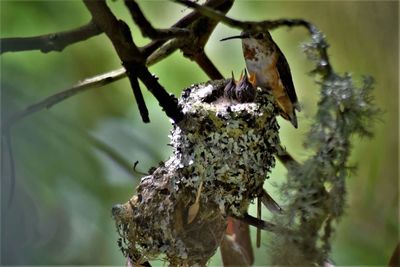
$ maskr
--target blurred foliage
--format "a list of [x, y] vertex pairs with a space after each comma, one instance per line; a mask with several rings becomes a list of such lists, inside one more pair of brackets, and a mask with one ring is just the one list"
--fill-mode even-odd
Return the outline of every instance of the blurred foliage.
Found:
[[[16, 166], [16, 185], [11, 205], [7, 205], [11, 183], [6, 163], [2, 166], [1, 191], [1, 263], [24, 265], [86, 264], [93, 265], [121, 265], [125, 263], [116, 244], [117, 237], [110, 211], [113, 204], [124, 202], [132, 195], [140, 177], [132, 171], [128, 172], [90, 142], [89, 134], [110, 146], [132, 164], [138, 160], [138, 170], [145, 171], [168, 157], [170, 150], [167, 145], [170, 123], [152, 96], [143, 88], [150, 114], [151, 124], [143, 124], [140, 119], [128, 81], [124, 79], [107, 86], [84, 93], [25, 119], [12, 128], [11, 134]], [[329, 51], [333, 65], [338, 72], [351, 72], [355, 78], [362, 74], [370, 74], [376, 79], [376, 102], [385, 112], [374, 129], [375, 137], [372, 141], [355, 139], [351, 162], [358, 163], [358, 171], [348, 182], [348, 208], [334, 235], [333, 260], [337, 265], [385, 265], [398, 239], [398, 75], [399, 71], [398, 60], [398, 2], [323, 1], [319, 2], [237, 1], [228, 15], [239, 19], [252, 20], [299, 17], [312, 21], [325, 33], [331, 46]], [[120, 63], [108, 39], [102, 35], [66, 48], [63, 52], [42, 53], [38, 52], [7, 53], [1, 56], [1, 113], [2, 119], [34, 102], [68, 87], [79, 80], [120, 67]], [[0, 37], [31, 36], [68, 29], [85, 24], [91, 17], [81, 1], [0, 1]], [[308, 37], [304, 29], [287, 30], [283, 28], [271, 33], [288, 59], [303, 110], [299, 115], [299, 129], [294, 129], [288, 122], [280, 120], [282, 143], [301, 161], [311, 153], [302, 148], [303, 139], [311, 123], [319, 93], [311, 78], [307, 74], [312, 68], [299, 47]], [[206, 75], [178, 52], [151, 68], [168, 90], [177, 95], [188, 85], [207, 80]], [[239, 42], [219, 43], [219, 39], [238, 32], [219, 24], [206, 47], [207, 53], [223, 74], [238, 73], [245, 67]], [[156, 27], [167, 27], [189, 11], [181, 6], [165, 1], [138, 1], [145, 13]], [[146, 42], [132, 22], [122, 1], [109, 1], [110, 5], [117, 16], [130, 24], [136, 41], [143, 46]], [[265, 186], [272, 193], [285, 177], [285, 169], [279, 164]], [[270, 233], [263, 233], [263, 248], [255, 249], [257, 265], [265, 265], [268, 261], [264, 247], [272, 246]], [[209, 265], [220, 265], [220, 258], [217, 254]], [[7, 162], [6, 154], [1, 158]]]

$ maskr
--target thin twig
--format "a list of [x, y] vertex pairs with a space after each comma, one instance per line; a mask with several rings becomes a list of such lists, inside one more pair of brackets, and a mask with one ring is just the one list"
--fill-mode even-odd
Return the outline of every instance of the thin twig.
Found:
[[[201, 17], [190, 26], [189, 28], [192, 34], [190, 37], [180, 39], [182, 42], [179, 47], [183, 53], [184, 56], [194, 61], [204, 59], [204, 48], [210, 36], [214, 30], [218, 23], [218, 21], [211, 18], [205, 17]], [[231, 8], [233, 4], [233, 0], [227, 0], [219, 7], [223, 15]], [[199, 62], [202, 63], [209, 63], [210, 61], [209, 59], [208, 62]]]
[[134, 44], [129, 28], [126, 23], [121, 20], [118, 20], [107, 5], [104, 0], [95, 1], [89, 0], [83, 0], [84, 3], [91, 14], [94, 22], [105, 33], [112, 43], [120, 59], [124, 62], [132, 62], [130, 61], [140, 62], [144, 60], [137, 46]]
[[286, 232], [290, 232], [291, 230], [280, 227], [279, 227], [273, 223], [258, 219], [248, 214], [244, 214], [243, 217], [236, 216], [232, 216], [232, 217], [245, 223], [249, 225], [251, 225], [259, 229], [272, 232], [281, 232], [279, 233]]
[[308, 29], [311, 34], [314, 34], [318, 29], [314, 25], [307, 21], [302, 19], [281, 19], [275, 20], [253, 21], [242, 21], [231, 18], [220, 12], [208, 7], [200, 5], [194, 2], [187, 0], [172, 0], [174, 1], [196, 10], [203, 15], [225, 24], [228, 26], [246, 31], [262, 31], [271, 30], [283, 26], [293, 27], [294, 26], [302, 26]]
[[252, 29], [258, 23], [251, 22], [244, 21], [246, 22], [244, 22], [227, 17], [224, 13], [220, 12], [208, 7], [204, 6], [202, 6], [192, 1], [186, 0], [172, 0], [175, 2], [179, 3], [196, 10], [203, 15], [208, 17], [212, 19], [223, 23], [231, 27], [246, 30]]
[[[117, 20], [117, 19], [104, 1], [99, 1], [83, 0], [86, 6], [92, 15], [94, 21], [106, 34], [111, 41], [118, 55], [126, 69], [131, 82], [139, 77], [149, 90], [156, 98], [168, 116], [176, 122], [180, 121], [184, 117], [178, 106], [177, 101], [173, 96], [169, 95], [165, 89], [158, 82], [156, 78], [150, 73], [145, 65], [145, 59], [134, 42], [129, 28], [127, 24], [121, 20]], [[144, 122], [149, 122], [148, 118], [142, 117]]]
[[141, 175], [145, 176], [149, 175], [149, 173], [145, 173], [145, 172], [137, 170], [137, 166], [139, 163], [139, 161], [135, 161], [133, 167], [133, 171], [138, 174]]
[[215, 80], [221, 79], [225, 78], [223, 76], [209, 58], [205, 53], [203, 50], [203, 53], [198, 53], [194, 58], [195, 61], [199, 66], [207, 75], [210, 79]]
[[152, 39], [169, 39], [177, 37], [189, 36], [190, 32], [186, 29], [179, 28], [175, 27], [172, 27], [168, 29], [155, 29], [151, 24], [146, 18], [138, 5], [135, 0], [125, 0], [124, 2], [130, 12], [131, 16], [134, 21], [139, 27], [144, 37], [148, 37]]
[[112, 147], [106, 143], [102, 141], [96, 137], [90, 134], [85, 134], [85, 136], [95, 148], [102, 152], [110, 158], [119, 166], [129, 174], [132, 175], [132, 168], [131, 163], [124, 158], [121, 154]]
[[[193, 11], [187, 15], [171, 26], [173, 28], [185, 28], [201, 17], [200, 13], [196, 11]], [[159, 48], [164, 45], [167, 40], [154, 40], [149, 44], [144, 47], [141, 51], [142, 51], [143, 56], [147, 58]], [[205, 6], [216, 9], [217, 10], [223, 10], [226, 4], [225, 0], [207, 0], [205, 4], [203, 5]]]
[[168, 93], [158, 81], [143, 64], [137, 64], [133, 66], [136, 72], [137, 70], [137, 75], [149, 90], [155, 97], [158, 101], [160, 105], [164, 110], [168, 117], [174, 120], [176, 123], [183, 119], [183, 113], [179, 108], [177, 99], [172, 95], [168, 94]]
[[135, 76], [135, 71], [132, 67], [132, 64], [128, 64], [123, 66], [126, 68], [126, 73], [130, 82], [138, 107], [140, 114], [142, 118], [143, 122], [147, 123], [150, 122], [148, 109], [147, 109], [142, 92], [141, 92], [138, 80], [136, 74]]
[[19, 112], [12, 114], [9, 119], [7, 119], [3, 126], [6, 130], [8, 128], [20, 120], [41, 110], [50, 108], [54, 105], [79, 93], [83, 92], [87, 90], [101, 87], [105, 85], [121, 79], [126, 76], [125, 69], [121, 68], [116, 70], [88, 78], [67, 89], [55, 94], [48, 97], [40, 101], [29, 106], [23, 110]]
[[295, 160], [289, 152], [281, 145], [280, 146], [279, 144], [277, 153], [275, 154], [276, 156], [279, 160], [288, 170], [293, 169], [299, 168], [300, 167], [300, 163]]
[[147, 65], [149, 66], [157, 63], [161, 61], [166, 58], [173, 53], [178, 50], [181, 43], [181, 39], [174, 39], [161, 46], [157, 51], [148, 56], [147, 61]]
[[[10, 117], [3, 126], [4, 128], [8, 128], [22, 119], [44, 109], [48, 109], [57, 104], [77, 94], [87, 90], [101, 87], [119, 80], [127, 76], [124, 68], [121, 68], [114, 70], [88, 78], [60, 92], [50, 96], [27, 107], [21, 111], [11, 115]], [[146, 65], [150, 66], [158, 62], [171, 54], [178, 49], [178, 42], [170, 49], [164, 50], [160, 52], [156, 52], [147, 59]], [[200, 13], [193, 11], [173, 25], [176, 27], [185, 27], [200, 17]], [[142, 54], [146, 57], [152, 53], [165, 43], [166, 40], [158, 40], [152, 42], [141, 50]], [[210, 0], [204, 5], [219, 9], [224, 2], [224, 0]]]
[[[247, 31], [267, 31], [282, 26], [289, 26], [287, 27], [300, 26], [304, 27], [309, 31], [311, 35], [322, 38], [317, 27], [305, 20], [301, 19], [288, 19], [268, 20], [257, 22], [236, 20], [228, 17], [223, 13], [208, 7], [199, 5], [194, 2], [186, 0], [172, 0], [187, 6], [193, 8], [202, 14], [208, 17], [232, 27]], [[299, 164], [285, 149], [281, 148], [279, 153], [276, 156], [285, 166], [288, 169], [299, 167]], [[208, 74], [211, 79], [215, 79], [220, 76], [215, 72], [216, 68], [209, 67], [214, 66], [211, 61], [205, 62], [206, 59], [199, 54], [198, 61], [199, 66]], [[320, 47], [321, 58], [324, 59], [323, 66], [328, 74], [331, 73], [331, 67], [329, 61], [327, 50], [328, 45], [324, 42], [321, 43], [325, 44]]]
[[240, 29], [244, 31], [248, 31], [259, 32], [266, 31], [274, 29], [278, 27], [285, 26], [291, 27], [298, 26], [305, 27], [309, 32], [314, 40], [318, 40], [317, 42], [319, 46], [318, 49], [320, 56], [321, 60], [318, 72], [322, 73], [326, 76], [332, 75], [332, 69], [327, 51], [328, 45], [325, 38], [316, 26], [309, 22], [305, 20], [301, 19], [289, 19], [267, 20], [257, 22], [251, 21], [241, 21], [230, 18], [221, 12], [217, 11], [205, 6], [198, 5], [197, 3], [187, 0], [171, 0], [196, 10], [203, 15], [225, 24], [231, 27]]
[[4, 38], [0, 39], [0, 53], [11, 52], [34, 50], [39, 50], [44, 53], [52, 51], [62, 51], [66, 47], [72, 44], [82, 41], [86, 40], [94, 36], [101, 34], [103, 32], [91, 21], [85, 25], [71, 30], [55, 33], [32, 37], [26, 37]]
[[389, 261], [388, 266], [389, 267], [396, 267], [400, 266], [400, 243], [398, 243], [394, 250], [392, 255]]

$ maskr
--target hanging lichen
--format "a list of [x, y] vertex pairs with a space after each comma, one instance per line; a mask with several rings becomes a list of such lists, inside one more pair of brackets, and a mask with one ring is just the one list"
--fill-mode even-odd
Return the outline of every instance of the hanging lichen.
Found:
[[270, 249], [273, 265], [291, 265], [302, 266], [321, 265], [329, 261], [329, 254], [331, 247], [331, 239], [334, 229], [333, 222], [339, 220], [344, 211], [346, 194], [345, 182], [349, 172], [354, 171], [354, 166], [348, 166], [348, 160], [351, 150], [351, 136], [356, 135], [369, 138], [372, 134], [370, 128], [378, 111], [375, 107], [371, 93], [373, 86], [373, 80], [369, 77], [365, 77], [360, 88], [355, 86], [349, 74], [340, 75], [336, 73], [330, 65], [326, 50], [328, 46], [324, 37], [318, 30], [314, 29], [311, 43], [304, 45], [305, 51], [309, 59], [315, 62], [316, 68], [312, 73], [321, 78], [317, 83], [321, 88], [317, 113], [305, 143], [305, 148], [315, 150], [314, 154], [302, 163], [289, 169], [287, 180], [281, 187], [286, 203], [284, 216], [275, 216], [275, 221], [280, 225], [287, 227], [294, 231], [274, 236], [274, 245]]

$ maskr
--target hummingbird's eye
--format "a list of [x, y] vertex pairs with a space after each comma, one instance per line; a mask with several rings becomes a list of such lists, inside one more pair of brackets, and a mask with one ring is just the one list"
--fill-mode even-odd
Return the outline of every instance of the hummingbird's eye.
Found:
[[257, 39], [263, 39], [264, 38], [264, 34], [263, 33], [259, 33], [254, 37]]

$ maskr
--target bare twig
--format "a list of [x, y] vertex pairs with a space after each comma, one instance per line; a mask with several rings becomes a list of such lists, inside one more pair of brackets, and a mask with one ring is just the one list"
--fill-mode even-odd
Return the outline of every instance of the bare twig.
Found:
[[106, 34], [111, 41], [123, 65], [127, 71], [127, 74], [136, 99], [143, 122], [149, 122], [148, 111], [142, 94], [132, 64], [137, 63], [142, 63], [144, 60], [138, 48], [134, 43], [128, 26], [122, 21], [117, 19], [113, 14], [104, 1], [83, 1], [92, 15], [93, 20]]
[[192, 1], [186, 0], [172, 0], [175, 2], [179, 3], [196, 10], [203, 15], [212, 19], [223, 23], [231, 27], [245, 30], [246, 29], [248, 30], [254, 27], [258, 23], [250, 22], [244, 22], [227, 17], [224, 13], [220, 12], [208, 7], [199, 5], [196, 3]]
[[[87, 90], [101, 87], [119, 80], [127, 76], [124, 68], [119, 69], [104, 73], [88, 78], [78, 83], [71, 87], [44, 99], [27, 107], [21, 111], [11, 115], [10, 117], [2, 127], [7, 128], [14, 124], [20, 120], [41, 110], [50, 108], [54, 105], [59, 103], [77, 94]], [[152, 55], [147, 60], [146, 65], [150, 66], [158, 62], [171, 54], [178, 49], [178, 41], [169, 48], [165, 50], [161, 49]], [[200, 13], [193, 11], [173, 25], [175, 27], [185, 27], [200, 17]], [[152, 53], [165, 43], [165, 40], [156, 40], [145, 46], [141, 51], [144, 57], [146, 57]], [[224, 0], [209, 0], [205, 5], [218, 9], [223, 7]]]
[[[127, 69], [127, 73], [131, 82], [135, 79], [140, 78], [149, 90], [156, 98], [168, 116], [176, 122], [180, 121], [184, 117], [178, 106], [175, 98], [167, 93], [165, 89], [160, 85], [155, 77], [150, 73], [145, 65], [145, 59], [138, 48], [135, 44], [131, 35], [130, 30], [126, 23], [116, 18], [106, 4], [105, 1], [97, 1], [83, 0], [86, 6], [90, 12], [95, 23], [104, 31], [111, 41], [119, 57], [123, 61], [123, 66]], [[149, 122], [148, 118], [142, 117], [144, 122]]]
[[137, 170], [137, 166], [139, 163], [139, 161], [135, 161], [133, 167], [133, 171], [138, 174], [141, 175], [145, 176], [149, 175], [149, 173], [145, 173], [145, 172]]
[[174, 1], [196, 10], [203, 15], [225, 24], [231, 27], [247, 31], [261, 31], [270, 30], [282, 26], [287, 26], [291, 27], [296, 26], [303, 26], [307, 28], [311, 32], [316, 29], [312, 24], [302, 19], [280, 19], [276, 20], [254, 21], [242, 21], [230, 18], [221, 12], [212, 9], [208, 7], [199, 5], [193, 1], [185, 0], [172, 0]]
[[0, 39], [0, 53], [11, 52], [34, 50], [39, 50], [44, 53], [52, 51], [61, 51], [69, 45], [82, 41], [86, 40], [94, 36], [101, 34], [103, 32], [91, 21], [85, 25], [71, 30], [55, 33], [32, 37], [27, 37], [5, 38]]
[[122, 68], [113, 71], [88, 78], [67, 89], [46, 98], [40, 101], [29, 106], [23, 110], [17, 113], [11, 115], [9, 119], [8, 118], [3, 126], [4, 130], [8, 128], [20, 120], [41, 110], [50, 108], [54, 105], [79, 93], [83, 92], [87, 90], [101, 87], [105, 85], [121, 79], [126, 76], [125, 70]]
[[278, 151], [276, 154], [276, 156], [283, 165], [288, 169], [295, 169], [299, 167], [300, 165], [300, 163], [295, 160], [292, 156], [285, 148], [280, 145], [279, 144]]
[[180, 28], [174, 27], [167, 29], [155, 29], [151, 24], [146, 18], [138, 5], [135, 0], [124, 0], [125, 4], [130, 12], [131, 15], [134, 21], [139, 27], [144, 37], [148, 37], [154, 39], [170, 39], [176, 37], [188, 36], [190, 33], [188, 30]]
[[262, 188], [261, 192], [258, 197], [259, 199], [266, 208], [270, 211], [274, 213], [282, 213], [283, 211], [283, 210], [275, 200]]
[[394, 250], [392, 255], [389, 261], [388, 266], [389, 267], [393, 267], [400, 266], [400, 244], [398, 243]]
[[198, 53], [194, 58], [195, 61], [200, 67], [207, 75], [210, 79], [215, 80], [221, 79], [225, 78], [223, 76], [209, 58], [205, 53], [203, 50], [203, 53]]
[[[204, 48], [211, 34], [219, 22], [207, 17], [201, 17], [191, 25], [189, 29], [190, 29], [192, 34], [189, 38], [185, 38], [181, 40], [182, 42], [179, 48], [180, 48], [184, 56], [194, 61], [199, 61], [201, 68], [203, 66], [201, 64], [208, 63], [208, 68], [211, 61], [206, 59], [204, 52]], [[233, 0], [227, 0], [219, 7], [223, 15], [231, 8], [233, 4]], [[205, 70], [208, 72], [213, 70]]]
[[288, 229], [284, 229], [286, 228], [279, 227], [273, 223], [258, 219], [248, 214], [246, 214], [242, 217], [234, 216], [232, 217], [243, 222], [249, 225], [251, 225], [259, 229], [272, 232], [281, 233], [288, 233], [291, 231]]
[[[332, 74], [332, 70], [327, 51], [328, 45], [325, 40], [323, 35], [320, 32], [316, 26], [305, 20], [301, 19], [289, 19], [267, 20], [258, 22], [248, 21], [241, 21], [230, 18], [221, 12], [208, 7], [199, 5], [194, 2], [186, 0], [172, 0], [174, 1], [195, 9], [205, 16], [221, 22], [229, 26], [247, 31], [266, 31], [274, 29], [281, 26], [286, 26], [290, 27], [297, 26], [301, 26], [307, 29], [314, 39], [318, 39], [319, 49], [321, 59], [319, 66], [319, 71], [327, 76]], [[277, 155], [278, 159], [284, 164], [287, 169], [295, 168], [300, 166], [299, 163], [284, 149], [282, 147]], [[212, 64], [211, 62], [207, 62], [208, 67], [204, 68], [201, 66], [205, 63], [200, 61], [198, 63], [207, 74], [213, 79], [219, 76], [211, 69]]]
[[142, 118], [143, 122], [147, 123], [150, 122], [148, 110], [146, 106], [142, 92], [141, 92], [138, 80], [134, 70], [128, 63], [126, 66], [124, 62], [123, 64], [126, 70], [126, 73], [130, 82], [136, 101], [137, 102], [139, 111]]
[[[194, 11], [189, 14], [181, 19], [173, 25], [172, 24], [171, 28], [183, 28], [187, 27], [199, 18], [202, 17], [200, 13], [196, 11]], [[155, 40], [150, 43], [143, 48], [142, 51], [143, 56], [147, 58], [154, 52], [163, 45], [164, 45], [167, 40]], [[218, 10], [219, 10], [223, 9], [226, 4], [225, 0], [207, 0], [205, 4], [203, 5]]]
[[251, 21], [241, 21], [230, 18], [221, 12], [217, 11], [205, 6], [198, 5], [197, 3], [187, 0], [172, 0], [188, 7], [193, 8], [202, 14], [212, 19], [223, 23], [231, 27], [240, 29], [246, 31], [266, 31], [274, 29], [283, 26], [293, 27], [296, 26], [301, 26], [306, 28], [312, 36], [314, 40], [318, 45], [318, 51], [320, 55], [320, 63], [318, 67], [318, 72], [326, 76], [332, 75], [332, 68], [329, 61], [329, 57], [327, 51], [328, 45], [325, 38], [316, 26], [309, 22], [305, 20], [301, 19], [289, 19], [267, 20], [257, 22]]
[[102, 152], [115, 162], [119, 166], [125, 171], [129, 174], [131, 175], [133, 174], [132, 169], [131, 163], [124, 158], [121, 154], [112, 147], [106, 143], [102, 141], [96, 137], [90, 134], [85, 134], [85, 136], [95, 148]]
[[180, 39], [174, 39], [161, 46], [158, 50], [151, 54], [147, 59], [147, 65], [149, 65], [149, 66], [157, 63], [161, 61], [166, 58], [177, 50], [178, 50], [180, 45], [181, 41]]

